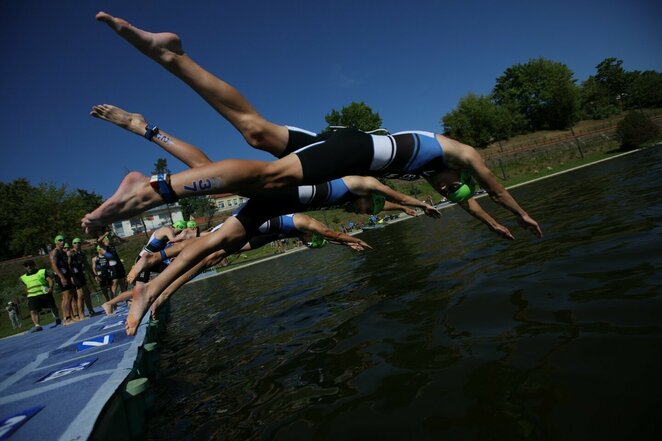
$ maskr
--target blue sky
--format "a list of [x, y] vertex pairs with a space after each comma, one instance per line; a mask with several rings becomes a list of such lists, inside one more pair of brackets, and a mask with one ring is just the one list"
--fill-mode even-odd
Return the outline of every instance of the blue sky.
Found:
[[[387, 129], [441, 131], [440, 119], [467, 93], [488, 94], [506, 67], [540, 57], [566, 63], [580, 82], [595, 73], [595, 66], [606, 57], [621, 58], [626, 70], [662, 70], [662, 3], [653, 0], [607, 1], [490, 1], [484, 0], [422, 1], [250, 1], [102, 1], [86, 0], [48, 1], [20, 0], [0, 5], [0, 48], [3, 58], [0, 74], [0, 113], [3, 159], [0, 164], [2, 182], [26, 176], [32, 183], [51, 182], [110, 196], [128, 170], [138, 170], [148, 175], [158, 157], [168, 157], [152, 143], [87, 115], [94, 104], [107, 103], [144, 114], [149, 121], [202, 148], [214, 161], [226, 158], [269, 159], [268, 155], [250, 149], [234, 129], [183, 83], [138, 52], [93, 17], [101, 9], [150, 31], [174, 31], [182, 37], [186, 52], [201, 65], [238, 88], [264, 116], [273, 121], [317, 131], [325, 127], [324, 115], [354, 101], [364, 101], [380, 114]], [[170, 169], [177, 172], [185, 167], [168, 156]]]

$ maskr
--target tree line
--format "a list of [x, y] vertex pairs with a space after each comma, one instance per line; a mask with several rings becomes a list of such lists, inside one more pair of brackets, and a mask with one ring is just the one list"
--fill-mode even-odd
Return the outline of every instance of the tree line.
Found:
[[578, 85], [571, 70], [565, 64], [538, 57], [524, 64], [516, 64], [508, 68], [497, 79], [491, 94], [483, 96], [470, 93], [460, 99], [456, 108], [442, 117], [444, 134], [478, 148], [483, 148], [496, 141], [508, 139], [513, 136], [540, 130], [563, 130], [584, 119], [603, 119], [626, 110], [662, 107], [662, 73], [654, 71], [624, 71], [622, 59], [607, 58], [596, 66], [596, 73]]
[[70, 191], [64, 186], [44, 183], [34, 186], [25, 178], [19, 178], [9, 183], [0, 182], [0, 210], [3, 214], [0, 218], [0, 259], [4, 260], [38, 253], [41, 249], [44, 253], [57, 234], [63, 234], [69, 241], [74, 237], [83, 237], [79, 219], [102, 203], [102, 197], [98, 194], [81, 189]]

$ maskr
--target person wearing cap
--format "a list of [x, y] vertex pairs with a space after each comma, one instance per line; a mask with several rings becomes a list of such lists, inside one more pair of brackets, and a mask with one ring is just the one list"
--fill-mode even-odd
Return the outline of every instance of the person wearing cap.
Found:
[[109, 270], [109, 260], [114, 257], [112, 254], [107, 252], [101, 245], [97, 245], [96, 250], [97, 254], [92, 259], [91, 269], [103, 295], [106, 302], [111, 300], [112, 298], [110, 291], [111, 284]]
[[58, 326], [61, 322], [56, 304], [53, 295], [54, 279], [53, 275], [45, 269], [41, 269], [37, 270], [36, 264], [33, 260], [29, 260], [23, 263], [26, 273], [20, 277], [21, 282], [25, 285], [25, 287], [31, 318], [34, 325], [30, 332], [36, 332], [44, 330], [40, 324], [40, 311], [45, 308], [50, 309], [55, 319], [54, 326]]
[[81, 247], [82, 242], [80, 238], [74, 238], [72, 242], [73, 248], [69, 253], [69, 261], [72, 274], [72, 282], [76, 289], [77, 299], [76, 299], [79, 310], [81, 314], [81, 318], [84, 318], [84, 307], [87, 307], [90, 317], [97, 315], [97, 314], [94, 310], [86, 280], [85, 271], [89, 269], [84, 253], [82, 251]]
[[109, 276], [111, 283], [111, 296], [114, 297], [117, 295], [117, 290], [119, 286], [120, 292], [127, 290], [126, 271], [122, 261], [117, 251], [111, 244], [110, 237], [110, 233], [104, 233], [99, 239], [100, 244], [106, 251], [112, 255], [108, 262], [109, 267]]
[[6, 307], [12, 327], [12, 329], [19, 329], [22, 325], [19, 315], [17, 306], [13, 301], [9, 301]]
[[[171, 226], [164, 226], [159, 228], [153, 232], [147, 244], [144, 246], [136, 260], [137, 263], [146, 256], [158, 253], [176, 241], [180, 240], [187, 228], [187, 223], [183, 220], [178, 220]], [[134, 280], [130, 278], [129, 283], [146, 283], [150, 277], [150, 271], [142, 271]], [[154, 269], [153, 272], [160, 272], [159, 269]]]
[[72, 323], [72, 321], [80, 317], [77, 305], [74, 300], [75, 296], [75, 290], [71, 278], [71, 272], [69, 264], [69, 259], [67, 253], [64, 248], [64, 237], [58, 234], [54, 239], [55, 245], [54, 249], [49, 254], [51, 268], [55, 276], [55, 280], [59, 287], [62, 293], [61, 307], [64, 318], [65, 325]]

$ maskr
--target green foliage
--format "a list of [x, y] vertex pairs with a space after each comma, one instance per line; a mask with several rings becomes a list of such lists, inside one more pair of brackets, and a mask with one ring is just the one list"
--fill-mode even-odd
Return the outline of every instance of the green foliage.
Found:
[[662, 107], [662, 73], [654, 71], [634, 71], [627, 73], [627, 77], [625, 92], [625, 105], [629, 108], [653, 108]]
[[589, 77], [581, 86], [579, 95], [581, 114], [582, 118], [593, 119], [605, 119], [620, 112], [619, 106], [616, 103], [610, 96], [607, 90], [593, 77]]
[[457, 109], [444, 115], [442, 122], [445, 130], [445, 134], [460, 141], [478, 148], [484, 148], [494, 141], [506, 139], [515, 134], [516, 127], [523, 124], [518, 118], [518, 114], [509, 112], [506, 108], [495, 105], [488, 96], [480, 96], [470, 93], [460, 99]]
[[525, 118], [529, 130], [549, 130], [564, 129], [572, 125], [578, 119], [578, 90], [573, 77], [573, 73], [565, 64], [540, 58], [531, 60], [525, 64], [517, 64], [506, 69], [503, 75], [499, 77], [493, 91], [493, 97], [496, 104], [521, 115]]
[[640, 112], [632, 111], [627, 114], [623, 120], [618, 123], [616, 133], [623, 147], [628, 148], [633, 148], [641, 146], [642, 144], [655, 138], [659, 135], [659, 128], [653, 122]]
[[622, 107], [623, 103], [623, 97], [625, 93], [627, 82], [627, 76], [625, 71], [622, 67], [622, 60], [611, 57], [604, 60], [596, 66], [596, 71], [595, 80], [605, 91], [612, 104], [618, 105]]
[[218, 209], [211, 197], [205, 196], [190, 197], [192, 198], [181, 199], [179, 202], [180, 207], [181, 207], [184, 219], [189, 219], [192, 215], [194, 218], [201, 217], [206, 217], [210, 219]]
[[61, 233], [68, 239], [75, 237], [83, 237], [83, 233], [80, 227], [80, 220], [85, 214], [100, 205], [102, 201], [101, 196], [84, 190], [78, 189], [72, 192], [67, 191], [66, 186], [57, 187], [52, 184], [40, 184], [35, 188], [26, 179], [20, 178], [10, 183], [0, 183], [0, 212], [5, 213], [0, 219], [0, 259], [12, 258], [30, 254], [36, 254], [40, 249], [45, 250], [47, 244], [51, 243], [54, 236]]
[[166, 158], [158, 158], [154, 165], [154, 169], [151, 174], [167, 173], [171, 173], [170, 169], [168, 167]]
[[371, 131], [381, 128], [382, 121], [380, 115], [372, 110], [368, 105], [363, 102], [358, 103], [352, 102], [349, 106], [345, 106], [339, 111], [334, 109], [324, 117], [326, 122], [329, 126], [337, 126], [350, 127], [365, 131]]

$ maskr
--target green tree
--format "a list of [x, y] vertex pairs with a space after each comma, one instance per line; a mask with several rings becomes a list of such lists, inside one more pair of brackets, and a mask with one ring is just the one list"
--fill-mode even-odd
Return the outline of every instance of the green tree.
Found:
[[623, 99], [626, 91], [628, 78], [626, 73], [622, 66], [622, 60], [611, 57], [604, 60], [595, 67], [597, 71], [595, 77], [596, 82], [603, 87], [611, 104], [615, 104], [622, 108], [623, 106]]
[[625, 96], [624, 100], [627, 108], [653, 108], [662, 107], [662, 73], [654, 71], [635, 71], [627, 73], [627, 79], [626, 83]]
[[168, 167], [166, 158], [157, 158], [157, 160], [154, 165], [154, 169], [151, 174], [167, 173], [171, 173], [170, 169]]
[[608, 90], [592, 76], [582, 83], [579, 92], [579, 99], [580, 103], [581, 117], [587, 119], [603, 119], [618, 113], [620, 110], [615, 101], [610, 96]]
[[101, 196], [84, 190], [67, 191], [66, 186], [57, 187], [53, 184], [42, 183], [35, 187], [22, 177], [10, 183], [0, 183], [0, 211], [8, 214], [0, 218], [0, 258], [5, 259], [30, 254], [36, 254], [40, 249], [45, 250], [47, 244], [51, 243], [54, 236], [59, 233], [63, 234], [69, 239], [83, 235], [80, 225], [80, 220], [85, 214], [100, 205], [102, 201]]
[[335, 126], [350, 127], [365, 131], [371, 131], [381, 128], [382, 121], [380, 115], [372, 110], [368, 105], [363, 102], [358, 103], [352, 102], [349, 106], [345, 106], [339, 111], [332, 109], [330, 113], [325, 116], [325, 120], [329, 127]]
[[179, 204], [181, 208], [184, 219], [189, 219], [191, 216], [195, 218], [206, 217], [208, 226], [213, 216], [217, 211], [217, 207], [212, 198], [208, 196], [198, 196], [180, 200]]
[[516, 127], [522, 125], [521, 116], [516, 113], [509, 112], [506, 108], [495, 105], [489, 96], [480, 96], [471, 93], [461, 98], [456, 109], [446, 114], [442, 119], [445, 134], [460, 141], [478, 148], [483, 148], [496, 140], [506, 139], [516, 133]]
[[496, 104], [516, 113], [523, 115], [527, 122], [529, 130], [562, 129], [569, 127], [578, 119], [578, 90], [573, 77], [573, 72], [564, 64], [540, 58], [530, 60], [525, 64], [516, 64], [506, 69], [503, 75], [498, 78], [492, 94]]

